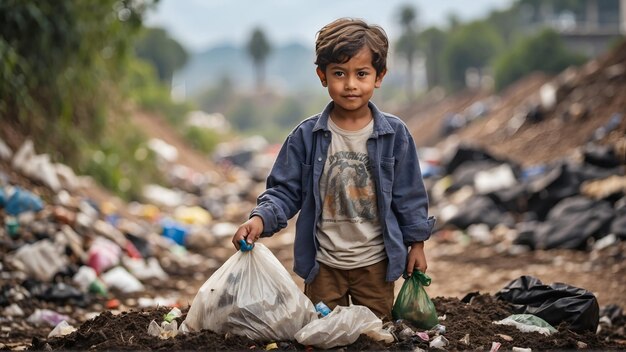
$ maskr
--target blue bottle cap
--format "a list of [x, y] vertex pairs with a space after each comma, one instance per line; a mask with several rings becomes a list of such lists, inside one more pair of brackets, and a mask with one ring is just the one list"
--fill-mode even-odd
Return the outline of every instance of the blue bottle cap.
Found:
[[249, 244], [243, 239], [242, 239], [239, 241], [240, 245], [240, 249], [242, 252], [246, 252], [251, 250], [254, 248], [254, 244], [255, 243]]

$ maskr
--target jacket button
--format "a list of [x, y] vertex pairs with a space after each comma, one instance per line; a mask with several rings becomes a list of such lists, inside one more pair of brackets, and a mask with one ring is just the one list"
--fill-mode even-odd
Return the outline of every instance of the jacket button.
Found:
[[318, 157], [318, 161], [321, 162], [322, 160], [322, 158], [320, 157]]
[[328, 132], [325, 132], [324, 135], [326, 137], [328, 137]]

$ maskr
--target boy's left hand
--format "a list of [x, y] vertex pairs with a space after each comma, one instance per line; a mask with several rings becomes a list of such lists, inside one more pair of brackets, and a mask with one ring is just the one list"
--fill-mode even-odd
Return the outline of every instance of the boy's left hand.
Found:
[[409, 276], [413, 273], [414, 270], [418, 270], [425, 274], [427, 267], [427, 263], [426, 258], [424, 252], [424, 242], [417, 242], [412, 244], [409, 250], [407, 260], [407, 264], [406, 271]]

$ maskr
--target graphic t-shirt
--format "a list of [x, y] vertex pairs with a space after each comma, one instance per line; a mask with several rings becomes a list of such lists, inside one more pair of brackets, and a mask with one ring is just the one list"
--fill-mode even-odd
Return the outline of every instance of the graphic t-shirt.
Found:
[[329, 118], [328, 124], [332, 137], [328, 155], [320, 181], [320, 190], [323, 201], [323, 208], [316, 235], [320, 246], [317, 256], [318, 261], [332, 267], [343, 269], [353, 269], [374, 264], [386, 258], [381, 228], [378, 214], [375, 184], [372, 174], [371, 160], [367, 154], [366, 142], [373, 132], [373, 120], [363, 129], [356, 131], [348, 131], [340, 128]]

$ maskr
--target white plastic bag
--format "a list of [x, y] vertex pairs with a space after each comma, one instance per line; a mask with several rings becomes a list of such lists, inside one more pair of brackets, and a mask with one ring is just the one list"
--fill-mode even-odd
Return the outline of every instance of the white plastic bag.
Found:
[[140, 292], [144, 290], [144, 285], [124, 268], [120, 266], [114, 267], [116, 268], [111, 269], [102, 275], [101, 276], [102, 281], [110, 288], [116, 288], [123, 292], [127, 293]]
[[60, 246], [50, 240], [46, 239], [30, 244], [24, 245], [17, 250], [13, 258], [13, 264], [20, 270], [28, 275], [36, 278], [42, 281], [50, 281], [54, 275], [68, 264], [67, 256], [63, 255], [64, 247]]
[[537, 332], [544, 335], [548, 336], [553, 333], [558, 331], [554, 327], [541, 318], [532, 314], [513, 314], [506, 318], [499, 321], [494, 321], [493, 324], [515, 326], [519, 330], [523, 332]]
[[181, 331], [196, 331], [207, 329], [217, 333], [230, 333], [247, 337], [254, 340], [292, 340], [296, 332], [317, 317], [313, 304], [297, 286], [289, 274], [268, 248], [258, 242], [251, 251], [245, 252], [239, 251], [232, 256], [205, 282], [196, 295], [184, 321], [181, 325]]
[[350, 306], [338, 306], [330, 313], [325, 317], [311, 322], [295, 334], [295, 338], [301, 345], [311, 345], [317, 348], [327, 349], [339, 346], [343, 346], [351, 344], [355, 342], [361, 334], [365, 334], [375, 340], [382, 341], [390, 343], [394, 341], [393, 335], [382, 328], [382, 320], [375, 315], [369, 308], [359, 305], [352, 305]]

